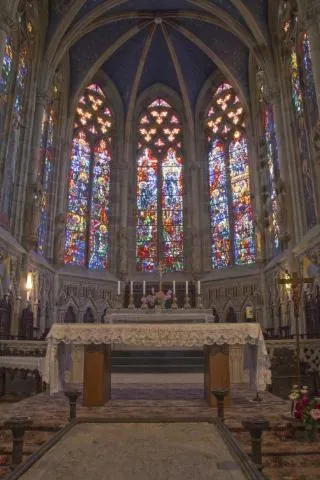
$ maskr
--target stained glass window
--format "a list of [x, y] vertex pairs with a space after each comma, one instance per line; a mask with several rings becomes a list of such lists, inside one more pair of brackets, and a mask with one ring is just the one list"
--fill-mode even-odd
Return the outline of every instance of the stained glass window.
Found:
[[9, 36], [7, 36], [5, 45], [4, 54], [2, 61], [2, 64], [0, 78], [0, 94], [7, 93], [11, 75], [13, 64], [13, 55], [12, 38]]
[[276, 189], [276, 180], [279, 175], [279, 165], [277, 139], [276, 135], [274, 118], [273, 107], [269, 102], [267, 98], [264, 75], [261, 69], [258, 69], [257, 76], [257, 82], [259, 109], [261, 128], [260, 134], [262, 138], [261, 142], [263, 161], [266, 161], [266, 178], [262, 179], [266, 182], [267, 192], [266, 192], [270, 199], [270, 224], [269, 228], [273, 245], [273, 253], [275, 254], [279, 253], [280, 245], [279, 207]]
[[44, 254], [48, 239], [50, 204], [50, 200], [52, 193], [52, 189], [54, 170], [54, 160], [55, 142], [57, 123], [57, 118], [59, 107], [59, 96], [60, 92], [58, 86], [55, 85], [51, 96], [51, 100], [48, 107], [43, 115], [41, 132], [40, 153], [40, 173], [42, 180], [42, 187], [43, 191], [41, 200], [40, 213], [40, 219], [38, 237], [38, 251], [40, 254]]
[[110, 206], [110, 176], [112, 155], [111, 148], [113, 117], [105, 96], [100, 87], [95, 83], [86, 88], [84, 94], [80, 97], [76, 111], [70, 171], [69, 176], [68, 208], [66, 222], [65, 263], [69, 264], [87, 266], [92, 269], [105, 270], [109, 268]]
[[316, 93], [314, 80], [312, 66], [311, 52], [310, 41], [308, 36], [306, 32], [301, 33], [301, 47], [303, 68], [304, 86], [305, 97], [309, 114], [310, 114], [312, 127], [315, 124], [318, 118], [318, 111]]
[[167, 271], [180, 271], [184, 269], [183, 248], [184, 239], [183, 234], [183, 166], [182, 143], [182, 128], [180, 118], [167, 101], [161, 98], [156, 98], [148, 106], [140, 118], [138, 129], [137, 181], [137, 215], [136, 238], [136, 265], [138, 271], [151, 272], [155, 270], [160, 261]]
[[20, 114], [22, 109], [26, 85], [29, 66], [29, 62], [30, 52], [28, 44], [24, 44], [24, 45], [21, 49], [19, 54], [18, 67], [16, 79], [16, 88], [14, 106], [14, 111], [18, 114]]
[[309, 39], [305, 32], [301, 32], [297, 15], [294, 6], [289, 2], [283, 2], [282, 14], [285, 18], [281, 24], [281, 29], [284, 49], [283, 53], [289, 69], [292, 105], [292, 111], [294, 119], [293, 123], [295, 130], [294, 135], [296, 139], [299, 153], [301, 186], [302, 194], [304, 201], [305, 223], [308, 230], [316, 224], [316, 216], [314, 190], [312, 178], [312, 169], [311, 150], [309, 138], [311, 128], [314, 120], [317, 116], [316, 106]]
[[248, 151], [245, 128], [244, 110], [239, 99], [231, 85], [223, 83], [215, 90], [208, 112], [206, 123], [209, 144], [208, 163], [210, 210], [211, 238], [211, 259], [213, 268], [223, 268], [235, 264], [240, 265], [253, 263], [255, 259], [253, 216], [249, 179]]

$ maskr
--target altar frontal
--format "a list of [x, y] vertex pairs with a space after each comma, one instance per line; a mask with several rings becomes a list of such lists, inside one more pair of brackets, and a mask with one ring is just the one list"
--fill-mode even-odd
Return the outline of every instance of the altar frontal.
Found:
[[[84, 359], [83, 378], [85, 405], [100, 406], [110, 399], [111, 373], [111, 366], [110, 355], [112, 346], [122, 345], [130, 347], [161, 348], [204, 348], [205, 356], [205, 396], [210, 404], [214, 402], [210, 392], [214, 389], [230, 389], [229, 356], [229, 347], [239, 347], [240, 351], [247, 344], [252, 358], [250, 372], [250, 385], [258, 391], [263, 391], [270, 382], [269, 360], [260, 324], [243, 323], [241, 324], [183, 324], [177, 325], [167, 324], [157, 325], [135, 324], [101, 324], [97, 325], [79, 324], [54, 324], [47, 337], [47, 348], [44, 372], [44, 380], [49, 386], [50, 394], [54, 394], [64, 389], [64, 369], [68, 352], [70, 357], [70, 346], [84, 346]], [[93, 390], [100, 388], [100, 399], [91, 402], [89, 390]]]

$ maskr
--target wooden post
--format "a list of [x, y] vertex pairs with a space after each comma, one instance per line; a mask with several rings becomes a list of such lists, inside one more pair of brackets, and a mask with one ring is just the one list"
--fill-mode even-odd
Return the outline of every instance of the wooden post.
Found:
[[[215, 407], [217, 406], [217, 401], [215, 397], [211, 392], [220, 390], [225, 391], [230, 391], [229, 357], [229, 346], [225, 344], [221, 346], [217, 345], [205, 345], [204, 348], [204, 396], [209, 405]], [[231, 405], [231, 400], [230, 395], [227, 395], [225, 399], [225, 405]]]
[[83, 396], [83, 406], [103, 406], [111, 397], [111, 345], [86, 345], [84, 353], [84, 373]]

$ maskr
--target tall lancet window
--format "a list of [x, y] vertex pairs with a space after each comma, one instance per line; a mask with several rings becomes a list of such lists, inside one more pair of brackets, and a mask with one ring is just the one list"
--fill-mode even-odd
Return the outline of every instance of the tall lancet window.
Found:
[[269, 213], [269, 230], [273, 247], [273, 254], [276, 255], [280, 250], [280, 234], [279, 215], [280, 215], [276, 184], [280, 176], [279, 167], [278, 149], [273, 107], [268, 98], [265, 77], [263, 71], [259, 68], [257, 71], [257, 76], [256, 80], [257, 86], [257, 96], [259, 108], [260, 126], [259, 135], [261, 139], [261, 153], [264, 166], [264, 174], [263, 183], [266, 190], [265, 194], [268, 196], [269, 203], [268, 215]]
[[0, 118], [0, 139], [1, 145], [4, 132], [5, 117], [7, 108], [8, 100], [8, 95], [10, 87], [12, 80], [12, 74], [14, 61], [13, 44], [13, 40], [11, 36], [7, 36], [5, 41], [4, 54], [2, 60], [1, 68], [0, 73]]
[[310, 141], [310, 137], [312, 129], [317, 119], [318, 114], [314, 82], [312, 70], [312, 64], [309, 39], [307, 33], [302, 27], [297, 16], [297, 12], [295, 2], [282, 2], [280, 13], [280, 29], [282, 36], [282, 43], [283, 49], [282, 53], [285, 66], [289, 76], [289, 93], [291, 98], [293, 122], [293, 134], [296, 140], [299, 154], [299, 176], [301, 180], [301, 184], [302, 196], [304, 200], [305, 223], [308, 230], [316, 224], [316, 212], [312, 168], [312, 161]]
[[[28, 93], [30, 82], [32, 67], [32, 58], [34, 35], [34, 31], [33, 26], [24, 8], [25, 5], [21, 2], [19, 8], [19, 28], [12, 32], [12, 36], [8, 36], [6, 40], [5, 49], [1, 73], [0, 88], [1, 103], [0, 110], [2, 110], [0, 120], [0, 138], [2, 145], [2, 154], [4, 158], [4, 167], [1, 197], [2, 220], [5, 226], [9, 228], [12, 212], [14, 211], [13, 204], [15, 194], [15, 190], [18, 186], [19, 170], [19, 163], [21, 160], [21, 144], [25, 130], [23, 126], [27, 120], [27, 109], [29, 98]], [[10, 128], [4, 131], [5, 120], [10, 124]]]
[[165, 271], [181, 271], [184, 267], [183, 208], [183, 164], [182, 141], [182, 127], [180, 117], [166, 100], [157, 98], [147, 106], [140, 118], [138, 128], [137, 181], [137, 215], [136, 238], [136, 266], [138, 271], [151, 272], [155, 270], [160, 261]]
[[209, 171], [210, 220], [211, 226], [211, 260], [213, 269], [228, 267], [234, 264], [241, 265], [253, 263], [255, 259], [253, 216], [250, 189], [247, 141], [244, 114], [244, 110], [236, 93], [231, 85], [223, 82], [214, 92], [207, 116], [206, 124], [209, 146], [208, 163]]
[[48, 105], [44, 112], [41, 127], [40, 154], [40, 175], [43, 191], [41, 200], [40, 215], [40, 221], [38, 235], [38, 252], [44, 255], [46, 252], [46, 247], [48, 243], [48, 238], [50, 219], [50, 201], [52, 198], [53, 180], [55, 168], [55, 153], [56, 147], [58, 119], [60, 103], [60, 85], [56, 78], [51, 93], [51, 97]]
[[105, 270], [109, 268], [110, 257], [109, 253], [110, 245], [110, 177], [112, 154], [112, 138], [113, 116], [104, 93], [97, 84], [92, 84], [85, 89], [80, 99], [76, 110], [72, 149], [71, 164], [69, 175], [68, 206], [66, 224], [65, 263], [74, 265], [87, 266], [92, 269]]

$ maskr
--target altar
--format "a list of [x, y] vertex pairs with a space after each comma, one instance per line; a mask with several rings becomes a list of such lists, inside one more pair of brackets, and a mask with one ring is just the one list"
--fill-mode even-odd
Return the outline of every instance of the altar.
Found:
[[[161, 348], [204, 348], [205, 356], [204, 387], [206, 400], [211, 404], [214, 402], [210, 391], [214, 389], [230, 389], [229, 347], [233, 346], [242, 351], [246, 344], [250, 350], [252, 361], [250, 372], [250, 384], [258, 391], [264, 391], [271, 378], [268, 355], [260, 325], [256, 323], [226, 324], [205, 323], [201, 324], [132, 324], [54, 324], [47, 337], [47, 347], [43, 379], [49, 386], [49, 390], [51, 395], [63, 390], [63, 368], [70, 346], [84, 347], [83, 383], [84, 387], [84, 404], [88, 406], [102, 405], [111, 398], [111, 369], [110, 354], [112, 346], [121, 345], [132, 347]], [[95, 389], [101, 386], [98, 403], [90, 403], [90, 391]], [[237, 367], [243, 368], [238, 362]]]
[[168, 323], [172, 324], [179, 323], [207, 323], [214, 322], [214, 318], [210, 309], [199, 309], [195, 308], [186, 310], [184, 309], [178, 309], [174, 310], [170, 309], [160, 308], [156, 311], [151, 311], [148, 309], [136, 309], [132, 310], [126, 309], [112, 309], [108, 315], [107, 320], [108, 322], [113, 324], [118, 323], [148, 323], [152, 324], [157, 323]]

